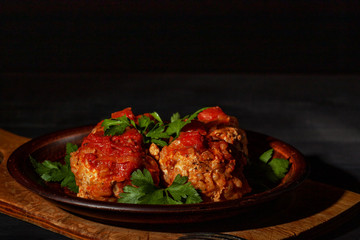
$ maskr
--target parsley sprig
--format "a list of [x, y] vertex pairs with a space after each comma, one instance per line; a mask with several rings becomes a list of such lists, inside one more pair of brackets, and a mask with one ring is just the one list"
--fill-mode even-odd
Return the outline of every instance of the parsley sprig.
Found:
[[275, 183], [280, 181], [283, 177], [284, 178], [289, 169], [290, 164], [289, 160], [280, 158], [272, 158], [274, 150], [273, 149], [269, 149], [260, 156], [259, 159], [262, 163], [266, 164], [269, 168], [265, 168], [268, 169], [265, 173], [269, 180]]
[[136, 126], [135, 122], [127, 117], [125, 114], [124, 116], [114, 119], [105, 119], [102, 124], [103, 128], [104, 126], [105, 135], [107, 136], [120, 135], [124, 132], [127, 127], [132, 126]]
[[76, 186], [75, 177], [70, 166], [70, 153], [75, 151], [79, 148], [77, 145], [70, 143], [66, 143], [66, 155], [64, 159], [65, 165], [59, 162], [55, 162], [47, 160], [40, 163], [34, 158], [30, 155], [30, 160], [35, 170], [40, 176], [43, 180], [49, 182], [61, 182], [61, 187], [66, 187], [73, 192], [78, 193], [79, 190], [77, 184]]
[[131, 176], [132, 186], [128, 185], [123, 188], [124, 192], [120, 194], [120, 199], [119, 197], [118, 202], [122, 203], [143, 204], [185, 204], [198, 203], [203, 202], [199, 194], [196, 190], [191, 184], [186, 176], [177, 175], [172, 184], [172, 185], [166, 188], [160, 188], [155, 186], [152, 178], [150, 172], [145, 168], [142, 172], [139, 168], [138, 170], [134, 171]]
[[270, 189], [277, 185], [285, 176], [288, 172], [290, 167], [290, 163], [288, 159], [278, 158], [273, 158], [274, 149], [271, 148], [263, 153], [259, 156], [258, 160], [252, 161], [249, 162], [245, 169], [245, 174], [249, 182], [252, 186], [260, 191]]
[[154, 143], [162, 147], [167, 145], [168, 143], [166, 140], [171, 138], [176, 139], [180, 134], [181, 129], [184, 127], [197, 117], [198, 114], [208, 108], [202, 108], [190, 115], [187, 115], [181, 118], [179, 113], [174, 113], [170, 119], [170, 123], [164, 123], [159, 114], [156, 112], [151, 113], [151, 115], [154, 119], [153, 121], [149, 116], [144, 115], [139, 118], [137, 124], [132, 120], [125, 115], [121, 117], [113, 119], [105, 119], [102, 124], [104, 128], [104, 133], [106, 136], [121, 135], [125, 131], [127, 127], [133, 127], [137, 129], [144, 137], [144, 143]]

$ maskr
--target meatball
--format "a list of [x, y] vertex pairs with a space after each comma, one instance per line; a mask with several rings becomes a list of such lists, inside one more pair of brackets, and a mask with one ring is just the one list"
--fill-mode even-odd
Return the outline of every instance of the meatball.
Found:
[[204, 201], [220, 201], [241, 198], [244, 194], [249, 193], [251, 189], [242, 172], [247, 161], [246, 157], [247, 153], [247, 141], [245, 131], [239, 128], [236, 118], [228, 116], [218, 107], [213, 107], [205, 110], [198, 115], [198, 119], [193, 121], [182, 129], [179, 137], [160, 150], [159, 163], [162, 173], [162, 179], [167, 185], [171, 185], [177, 174], [187, 176], [189, 180], [195, 188], [200, 190]]
[[[143, 136], [134, 128], [128, 127], [123, 134], [114, 136], [105, 136], [100, 122], [92, 131], [89, 135], [85, 137], [81, 146], [76, 152], [72, 153], [70, 161], [71, 169], [75, 176], [76, 183], [79, 187], [78, 197], [104, 201], [115, 201], [118, 197], [119, 193], [123, 192], [123, 187], [131, 184], [130, 176], [133, 171], [137, 169], [148, 169], [152, 175], [155, 183], [159, 184], [159, 169], [155, 160], [150, 156], [146, 154], [146, 150], [143, 144]], [[130, 118], [135, 118], [129, 108], [122, 111], [112, 114], [112, 118], [120, 117], [125, 114]]]

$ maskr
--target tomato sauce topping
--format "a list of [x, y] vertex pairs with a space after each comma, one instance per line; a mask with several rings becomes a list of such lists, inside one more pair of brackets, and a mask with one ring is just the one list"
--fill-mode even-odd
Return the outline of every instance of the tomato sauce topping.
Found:
[[202, 135], [206, 135], [207, 133], [204, 123], [196, 120], [192, 120], [189, 124], [185, 125], [181, 130], [181, 132], [191, 132], [196, 131], [200, 133]]
[[121, 135], [115, 136], [104, 136], [103, 132], [99, 131], [98, 132], [89, 134], [83, 141], [82, 146], [86, 146], [94, 148], [98, 151], [111, 156], [117, 156], [119, 157], [125, 155], [131, 155], [142, 151], [142, 135], [135, 129], [130, 129], [126, 131]]
[[198, 131], [193, 131], [189, 132], [181, 132], [179, 138], [178, 136], [178, 141], [179, 139], [181, 145], [186, 148], [187, 147], [193, 147], [199, 151], [204, 150], [205, 146], [204, 145], [204, 136]]
[[107, 179], [110, 181], [114, 180], [121, 181], [128, 179], [133, 171], [136, 169], [140, 168], [141, 166], [140, 162], [136, 161], [118, 162], [115, 161], [102, 159], [100, 162], [99, 159], [88, 159], [88, 162], [90, 166], [94, 169], [108, 169], [111, 171], [106, 171], [106, 176], [107, 177], [102, 180]]
[[127, 107], [129, 108], [126, 108], [120, 111], [112, 113], [111, 116], [111, 118], [118, 118], [123, 116], [126, 115], [129, 119], [134, 120], [135, 120], [135, 116], [132, 111], [131, 107]]
[[90, 133], [83, 141], [82, 145], [90, 148], [95, 149], [95, 153], [90, 153], [86, 154], [86, 158], [91, 168], [96, 169], [101, 169], [106, 168], [112, 170], [107, 172], [107, 175], [115, 177], [117, 179], [124, 179], [129, 177], [134, 170], [140, 168], [143, 164], [145, 153], [142, 147], [142, 135], [135, 129], [127, 129], [122, 135], [114, 136], [104, 136], [103, 132], [99, 131], [95, 133]]
[[198, 114], [198, 120], [205, 123], [216, 121], [222, 123], [228, 123], [230, 120], [230, 116], [226, 115], [222, 110], [220, 107], [216, 106], [217, 107], [211, 107], [206, 109]]

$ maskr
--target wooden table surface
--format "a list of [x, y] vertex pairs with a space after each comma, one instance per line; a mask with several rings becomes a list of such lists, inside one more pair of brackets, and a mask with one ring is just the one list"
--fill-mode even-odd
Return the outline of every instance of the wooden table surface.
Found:
[[[167, 117], [175, 111], [185, 114], [204, 106], [220, 105], [226, 113], [239, 117], [240, 125], [244, 128], [265, 133], [286, 141], [300, 150], [310, 162], [312, 167], [310, 179], [333, 186], [359, 193], [360, 167], [359, 143], [360, 137], [359, 123], [360, 115], [360, 76], [356, 75], [256, 75], [234, 74], [79, 74], [2, 74], [0, 82], [0, 128], [28, 138], [33, 138], [53, 131], [82, 125], [93, 124], [106, 117], [112, 112], [131, 106], [136, 113], [156, 111]], [[0, 239], [18, 239], [26, 236], [27, 239], [68, 239], [60, 235], [5, 215], [0, 214]], [[322, 236], [322, 239], [360, 239], [359, 214], [357, 214], [348, 221]]]

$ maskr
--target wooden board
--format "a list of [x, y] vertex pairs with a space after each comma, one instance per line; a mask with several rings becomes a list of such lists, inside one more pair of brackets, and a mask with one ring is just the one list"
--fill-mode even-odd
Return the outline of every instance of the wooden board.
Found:
[[2, 155], [0, 167], [0, 212], [31, 223], [74, 239], [176, 239], [196, 233], [203, 232], [214, 232], [251, 239], [284, 239], [296, 236], [308, 237], [322, 234], [337, 227], [360, 211], [360, 194], [327, 185], [309, 180], [305, 181], [301, 186], [292, 192], [286, 194], [281, 198], [263, 206], [251, 214], [233, 217], [220, 222], [210, 222], [185, 226], [124, 226], [113, 226], [91, 221], [62, 210], [18, 184], [9, 174], [6, 167], [6, 160], [17, 147], [29, 140], [0, 129], [0, 151]]

